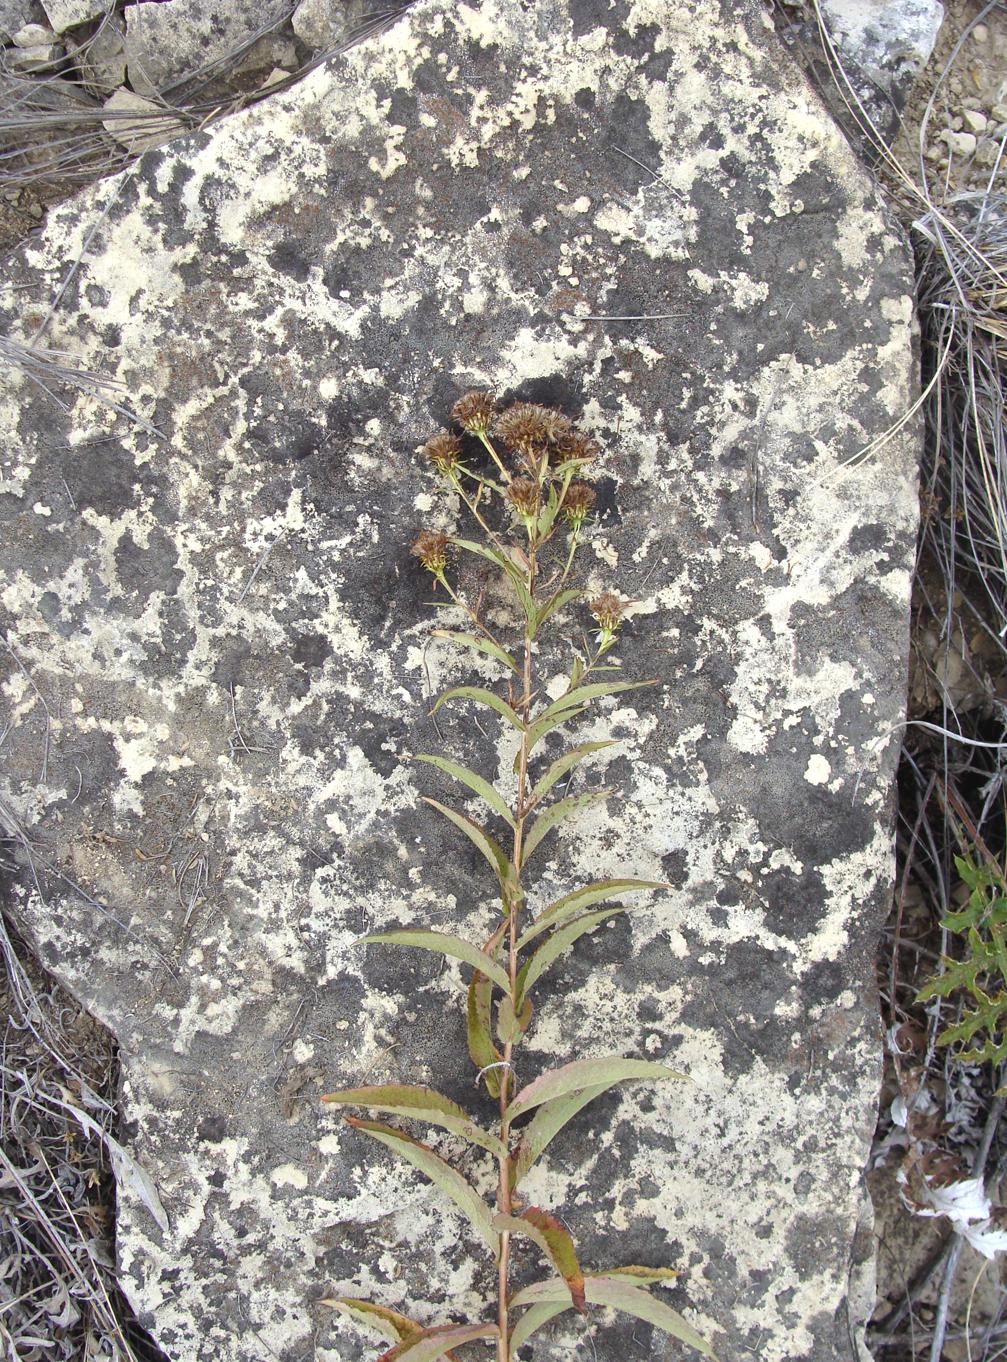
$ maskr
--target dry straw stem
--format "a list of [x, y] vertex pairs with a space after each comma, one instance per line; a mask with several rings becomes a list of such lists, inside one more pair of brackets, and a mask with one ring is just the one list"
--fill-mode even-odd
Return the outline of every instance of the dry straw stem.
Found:
[[[567, 747], [539, 772], [541, 743], [604, 698], [656, 683], [624, 680], [614, 652], [625, 605], [613, 592], [603, 592], [588, 605], [598, 627], [594, 646], [573, 654], [565, 692], [554, 700], [541, 696], [542, 636], [546, 625], [583, 594], [565, 586], [594, 497], [591, 489], [573, 480], [600, 452], [561, 412], [524, 402], [498, 412], [488, 394], [467, 394], [454, 407], [454, 416], [477, 445], [470, 458], [493, 462], [493, 477], [474, 472], [476, 490], [462, 494], [456, 470], [464, 452], [457, 437], [441, 433], [421, 453], [475, 519], [482, 541], [423, 529], [411, 549], [455, 608], [463, 608], [475, 633], [441, 630], [434, 633], [496, 661], [505, 670], [503, 690], [463, 684], [438, 697], [433, 712], [447, 704], [488, 709], [515, 735], [514, 790], [502, 789], [455, 760], [431, 753], [415, 756], [466, 789], [501, 823], [507, 850], [494, 828], [434, 798], [424, 799], [476, 848], [497, 880], [501, 919], [484, 944], [420, 925], [371, 933], [358, 943], [433, 951], [472, 970], [465, 995], [468, 1056], [476, 1070], [476, 1082], [497, 1105], [495, 1129], [485, 1128], [448, 1097], [430, 1088], [398, 1083], [341, 1089], [323, 1099], [334, 1104], [367, 1108], [449, 1131], [496, 1160], [496, 1193], [492, 1207], [465, 1177], [428, 1146], [396, 1126], [350, 1117], [352, 1129], [380, 1143], [424, 1174], [454, 1204], [496, 1264], [497, 1291], [491, 1320], [429, 1328], [354, 1296], [333, 1298], [329, 1304], [356, 1320], [371, 1323], [394, 1341], [381, 1362], [431, 1362], [464, 1341], [491, 1344], [498, 1362], [515, 1362], [518, 1347], [556, 1316], [571, 1308], [586, 1315], [590, 1304], [619, 1308], [710, 1356], [710, 1347], [679, 1314], [645, 1288], [675, 1277], [671, 1270], [624, 1266], [594, 1274], [583, 1271], [571, 1233], [561, 1219], [524, 1201], [521, 1184], [555, 1136], [597, 1096], [623, 1081], [682, 1079], [664, 1064], [617, 1055], [574, 1059], [520, 1085], [516, 1077], [516, 1056], [534, 1016], [533, 993], [554, 964], [582, 938], [627, 908], [622, 899], [668, 886], [624, 877], [587, 883], [530, 916], [528, 864], [545, 838], [613, 792], [603, 788], [557, 793], [558, 782], [576, 778], [586, 761], [613, 744], [606, 740]], [[512, 598], [519, 644], [510, 652], [470, 600], [449, 551], [495, 566]], [[551, 1265], [553, 1275], [512, 1293], [513, 1260], [525, 1240]]]

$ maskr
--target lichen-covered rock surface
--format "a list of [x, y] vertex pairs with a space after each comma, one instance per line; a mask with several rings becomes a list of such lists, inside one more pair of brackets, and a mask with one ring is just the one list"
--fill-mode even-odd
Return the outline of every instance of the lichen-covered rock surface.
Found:
[[[118, 1239], [123, 1286], [173, 1362], [363, 1358], [366, 1339], [317, 1302], [340, 1291], [373, 1296], [427, 1320], [478, 1313], [490, 1266], [437, 1194], [318, 1105], [326, 1088], [403, 1077], [478, 1104], [463, 1048], [458, 972], [427, 956], [352, 945], [363, 929], [418, 920], [480, 936], [494, 920], [492, 885], [472, 852], [417, 801], [438, 779], [402, 759], [433, 747], [507, 780], [510, 745], [463, 709], [427, 718], [430, 689], [473, 672], [431, 634], [430, 594], [406, 548], [417, 524], [451, 522], [412, 452], [471, 386], [561, 405], [607, 447], [601, 519], [585, 557], [592, 583], [636, 599], [622, 650], [627, 670], [662, 684], [609, 705], [582, 733], [624, 741], [606, 776], [621, 796], [543, 852], [536, 898], [615, 872], [670, 881], [669, 891], [585, 941], [552, 979], [523, 1069], [609, 1051], [669, 1060], [689, 1082], [607, 1095], [554, 1142], [529, 1192], [573, 1225], [588, 1263], [676, 1264], [684, 1275], [669, 1297], [714, 1339], [723, 1362], [851, 1359], [869, 1294], [871, 1244], [860, 1182], [875, 1111], [879, 1050], [871, 956], [891, 881], [891, 786], [902, 713], [915, 507], [915, 442], [903, 431], [845, 470], [912, 402], [910, 262], [852, 155], [786, 60], [757, 4], [431, 0], [285, 94], [166, 148], [60, 209], [13, 263], [3, 300], [8, 326], [29, 336], [76, 259], [46, 342], [123, 384], [119, 400], [159, 432], [73, 392], [64, 405], [8, 373], [0, 400], [4, 796], [31, 830], [39, 885], [25, 869], [16, 906], [43, 959], [120, 1039], [124, 1144], [154, 1182], [169, 1225], [160, 1229], [133, 1182], [121, 1190]], [[597, 1359], [680, 1357], [680, 1347], [621, 1317], [595, 1330]], [[570, 1358], [588, 1327], [566, 1315], [533, 1346], [535, 1359]], [[557, 676], [586, 621], [571, 611], [541, 664]]]

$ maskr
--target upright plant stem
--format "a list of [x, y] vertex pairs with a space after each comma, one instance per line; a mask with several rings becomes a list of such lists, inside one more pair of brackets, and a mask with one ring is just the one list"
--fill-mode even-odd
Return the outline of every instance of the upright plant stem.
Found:
[[[529, 762], [528, 733], [533, 685], [531, 624], [526, 620], [524, 629], [523, 690], [518, 711], [524, 724], [518, 757], [518, 772], [512, 862], [514, 868], [515, 892], [508, 905], [508, 970], [511, 994], [516, 1006], [517, 998], [518, 950], [517, 945], [521, 896], [520, 892], [524, 826], [526, 814], [528, 767]], [[503, 1231], [501, 1239], [498, 1285], [498, 1362], [509, 1362], [508, 1314], [510, 1235]], [[513, 1042], [508, 1039], [504, 1045], [502, 1076], [500, 1091], [500, 1138], [505, 1147], [509, 1147], [509, 1122], [505, 1113], [511, 1097]], [[512, 1211], [509, 1159], [500, 1158], [497, 1206], [501, 1214], [510, 1215]], [[536, 543], [529, 543], [526, 585], [530, 597], [534, 602], [536, 585]]]

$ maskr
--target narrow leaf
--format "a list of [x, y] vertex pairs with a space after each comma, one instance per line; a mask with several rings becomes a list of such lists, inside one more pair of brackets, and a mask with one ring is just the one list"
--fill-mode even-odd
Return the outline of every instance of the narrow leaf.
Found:
[[554, 1137], [584, 1106], [611, 1087], [612, 1083], [605, 1083], [582, 1089], [541, 1105], [531, 1121], [524, 1130], [512, 1167], [511, 1180], [512, 1189], [518, 1185]]
[[491, 691], [478, 687], [464, 686], [450, 689], [439, 696], [430, 713], [434, 714], [447, 701], [455, 699], [469, 699], [498, 713], [519, 731], [524, 732], [524, 723], [509, 704]]
[[520, 1234], [534, 1241], [566, 1282], [574, 1308], [583, 1314], [585, 1307], [585, 1280], [579, 1264], [573, 1239], [566, 1227], [555, 1217], [533, 1205], [517, 1217], [499, 1214], [494, 1217], [494, 1225], [499, 1231]]
[[336, 1091], [323, 1096], [321, 1101], [343, 1105], [362, 1106], [407, 1117], [440, 1127], [458, 1135], [500, 1157], [507, 1157], [508, 1151], [500, 1139], [473, 1123], [464, 1109], [447, 1097], [428, 1087], [407, 1085], [377, 1085]]
[[436, 629], [431, 632], [434, 637], [446, 639], [484, 654], [501, 662], [516, 674], [520, 676], [521, 670], [512, 654], [508, 652], [490, 639], [457, 631]]
[[566, 773], [592, 753], [617, 744], [617, 739], [583, 744], [573, 749], [554, 761], [533, 788], [532, 797], [537, 800], [541, 799]]
[[567, 589], [556, 593], [539, 609], [536, 619], [536, 629], [540, 628], [552, 614], [570, 602], [580, 597], [583, 592], [579, 589]]
[[469, 1054], [484, 1082], [491, 1097], [500, 1097], [500, 1071], [489, 1067], [500, 1062], [502, 1057], [493, 1042], [491, 1031], [491, 1009], [492, 983], [481, 972], [475, 972], [469, 986], [467, 1000], [467, 1034]]
[[536, 819], [523, 845], [521, 860], [523, 865], [529, 858], [543, 838], [563, 819], [608, 798], [612, 792], [609, 788], [572, 796], [568, 796], [555, 802]]
[[499, 1238], [493, 1227], [491, 1213], [480, 1196], [464, 1177], [427, 1146], [398, 1130], [380, 1123], [346, 1117], [349, 1124], [380, 1142], [411, 1164], [444, 1191], [465, 1215], [495, 1256], [498, 1252]]
[[496, 1324], [484, 1324], [474, 1325], [448, 1326], [423, 1331], [420, 1337], [403, 1342], [382, 1355], [376, 1362], [433, 1362], [445, 1356], [454, 1348], [475, 1340], [499, 1337], [499, 1329]]
[[[708, 1357], [715, 1356], [709, 1343], [688, 1324], [680, 1314], [642, 1289], [621, 1281], [616, 1281], [600, 1275], [587, 1277], [585, 1281], [586, 1300], [590, 1303], [616, 1308], [652, 1324]], [[561, 1278], [547, 1282], [534, 1283], [518, 1292], [510, 1302], [512, 1308], [527, 1304], [561, 1303], [568, 1290]]]
[[520, 1347], [531, 1338], [533, 1334], [558, 1315], [572, 1307], [572, 1300], [568, 1299], [564, 1302], [540, 1303], [530, 1306], [512, 1330], [510, 1336], [510, 1356], [513, 1362], [517, 1362], [517, 1354]]
[[564, 724], [585, 712], [587, 705], [571, 710], [564, 710], [559, 713], [546, 717], [541, 717], [528, 725], [528, 750], [529, 754], [542, 738], [551, 730]]
[[677, 1280], [681, 1274], [677, 1269], [657, 1268], [635, 1265], [627, 1265], [620, 1267], [607, 1269], [602, 1272], [594, 1274], [597, 1278], [609, 1280], [625, 1280], [632, 1285], [643, 1285]]
[[521, 1031], [510, 996], [505, 996], [499, 1002], [498, 1009], [497, 1035], [502, 1044], [511, 1044], [520, 1039]]
[[472, 819], [427, 796], [422, 796], [423, 801], [439, 811], [472, 841], [494, 871], [505, 895], [513, 877], [513, 870], [509, 859], [496, 840]]
[[387, 943], [433, 951], [466, 962], [495, 982], [503, 989], [509, 993], [510, 981], [504, 970], [487, 955], [469, 942], [457, 936], [425, 929], [414, 928], [372, 934], [358, 939], [356, 944]]
[[559, 713], [572, 707], [584, 705], [597, 698], [657, 684], [656, 678], [637, 682], [599, 682], [576, 688], [567, 692], [551, 704], [536, 717], [536, 722]]
[[423, 1327], [394, 1310], [371, 1302], [352, 1298], [330, 1298], [322, 1300], [320, 1304], [333, 1308], [354, 1321], [374, 1329], [388, 1339], [399, 1342], [407, 1341], [423, 1334]]
[[628, 893], [669, 887], [666, 883], [629, 879], [593, 882], [553, 902], [545, 908], [519, 938], [518, 947], [522, 947], [564, 919], [594, 904]]
[[418, 754], [412, 760], [430, 763], [448, 775], [466, 785], [513, 828], [517, 825], [507, 803], [495, 788], [481, 776], [465, 767], [435, 755]]
[[618, 907], [602, 910], [577, 918], [558, 929], [552, 935], [523, 966], [517, 978], [517, 994], [519, 1005], [534, 984], [556, 959], [574, 944], [581, 936], [612, 916], [625, 912], [624, 908]]
[[545, 1073], [521, 1090], [507, 1108], [506, 1115], [509, 1122], [524, 1112], [553, 1099], [584, 1088], [634, 1079], [649, 1079], [655, 1081], [666, 1078], [685, 1079], [684, 1075], [657, 1062], [611, 1057], [574, 1061]]

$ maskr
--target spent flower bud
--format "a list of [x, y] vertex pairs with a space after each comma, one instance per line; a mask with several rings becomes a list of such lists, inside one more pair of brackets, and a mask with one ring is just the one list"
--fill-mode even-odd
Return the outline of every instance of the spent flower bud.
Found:
[[529, 458], [536, 459], [547, 453], [551, 447], [572, 431], [571, 423], [563, 414], [553, 409], [530, 403], [517, 403], [500, 414], [495, 422], [494, 431], [513, 450]]
[[537, 483], [527, 477], [519, 477], [513, 479], [507, 486], [506, 495], [511, 504], [521, 517], [526, 520], [534, 517], [538, 509], [539, 491]]
[[437, 578], [442, 578], [446, 567], [447, 559], [448, 535], [428, 530], [422, 530], [411, 546], [410, 553], [419, 559], [423, 566]]
[[495, 397], [490, 393], [472, 391], [463, 395], [455, 404], [452, 410], [452, 417], [465, 431], [476, 436], [484, 436], [488, 431], [496, 414], [497, 406]]
[[601, 454], [601, 446], [594, 440], [573, 428], [556, 440], [553, 451], [553, 460], [558, 466], [575, 461], [584, 462], [592, 462]]
[[575, 530], [579, 530], [597, 499], [594, 491], [588, 484], [581, 482], [572, 482], [568, 488], [563, 503], [563, 512], [566, 519]]
[[601, 628], [603, 633], [611, 635], [618, 626], [624, 611], [624, 605], [617, 596], [610, 592], [605, 592], [589, 603], [589, 609]]
[[422, 448], [423, 453], [440, 473], [448, 474], [454, 471], [460, 463], [462, 451], [462, 443], [460, 437], [453, 433], [444, 431], [437, 434], [427, 441]]

